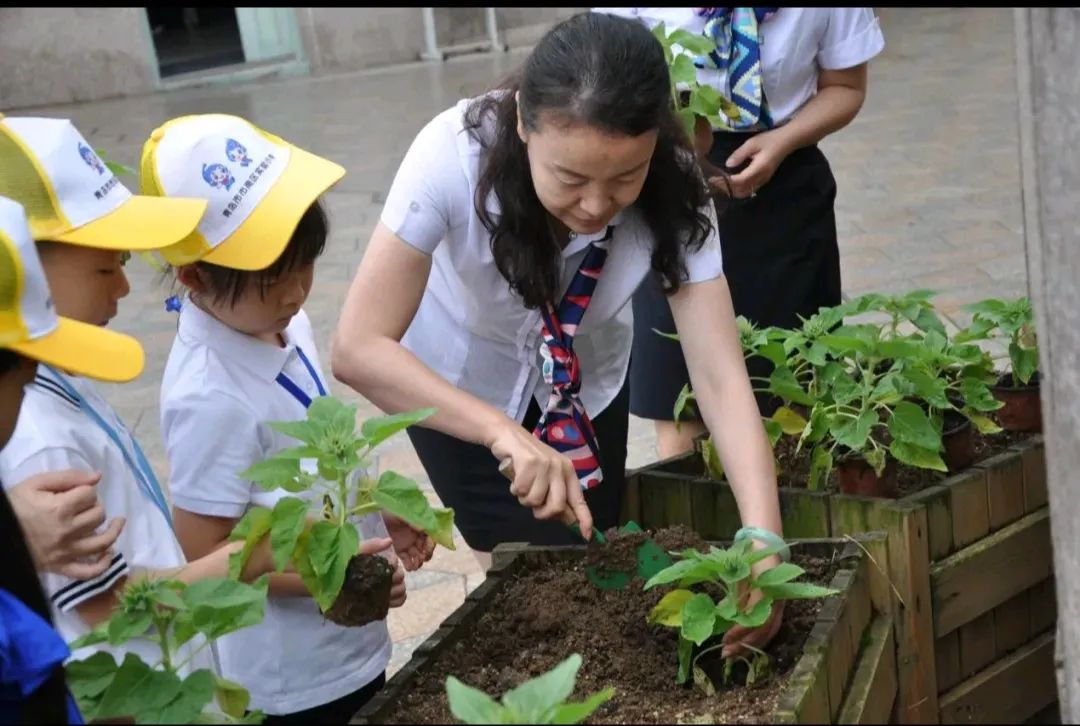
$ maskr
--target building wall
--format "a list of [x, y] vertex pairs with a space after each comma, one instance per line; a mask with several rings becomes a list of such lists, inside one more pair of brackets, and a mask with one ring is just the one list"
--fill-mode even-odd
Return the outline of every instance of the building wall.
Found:
[[[157, 67], [143, 8], [4, 8], [0, 8], [0, 109], [6, 110], [141, 94], [156, 91]], [[416, 60], [425, 43], [420, 8], [297, 8], [297, 22], [312, 75], [355, 70]], [[498, 8], [497, 15], [501, 37], [512, 46], [532, 44], [553, 23], [585, 8]], [[483, 8], [435, 8], [437, 40], [441, 47], [485, 39]]]
[[140, 8], [34, 8], [0, 7], [0, 110], [145, 93], [153, 90], [156, 76], [144, 11]]

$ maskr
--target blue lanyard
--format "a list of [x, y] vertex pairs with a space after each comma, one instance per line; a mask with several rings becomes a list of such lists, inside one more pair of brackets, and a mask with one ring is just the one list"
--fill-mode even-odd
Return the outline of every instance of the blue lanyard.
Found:
[[141, 490], [162, 513], [170, 527], [174, 528], [170, 510], [153, 470], [135, 438], [125, 428], [124, 431], [134, 450], [137, 461], [133, 460], [128, 448], [122, 441], [118, 433], [104, 419], [71, 385], [64, 376], [50, 366], [46, 366], [64, 390], [77, 402], [79, 406], [112, 441], [120, 450], [130, 471], [135, 477]]
[[[302, 389], [282, 372], [276, 377], [276, 382], [280, 385], [305, 407], [305, 409], [310, 407], [312, 400]], [[319, 377], [314, 368], [300, 347], [296, 345], [296, 350], [299, 356], [315, 383], [320, 396], [325, 396], [327, 393]]]

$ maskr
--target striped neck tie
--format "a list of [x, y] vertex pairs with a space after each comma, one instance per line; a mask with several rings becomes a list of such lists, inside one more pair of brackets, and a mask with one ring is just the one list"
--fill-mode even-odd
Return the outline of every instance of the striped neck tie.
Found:
[[746, 131], [772, 128], [774, 124], [768, 106], [763, 88], [759, 25], [774, 15], [778, 8], [698, 8], [696, 13], [707, 18], [703, 34], [713, 40], [717, 49], [693, 60], [698, 68], [715, 68], [726, 72], [729, 96], [740, 116], [734, 120], [721, 113], [721, 119], [730, 131]]
[[603, 239], [590, 243], [583, 260], [557, 308], [549, 303], [542, 311], [542, 338], [543, 376], [553, 388], [548, 404], [534, 431], [535, 436], [571, 460], [582, 487], [589, 490], [602, 482], [598, 445], [593, 425], [579, 397], [581, 374], [579, 361], [573, 349], [574, 337], [592, 297], [607, 256], [607, 243], [613, 234], [614, 226], [609, 226]]

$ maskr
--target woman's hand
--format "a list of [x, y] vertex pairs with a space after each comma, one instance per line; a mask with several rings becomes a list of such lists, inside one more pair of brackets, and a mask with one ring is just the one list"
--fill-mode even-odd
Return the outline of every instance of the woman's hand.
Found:
[[111, 548], [119, 536], [125, 522], [123, 517], [113, 518], [103, 532], [96, 531], [105, 521], [105, 510], [97, 497], [95, 486], [102, 475], [73, 470], [39, 474], [29, 478], [7, 492], [10, 502], [23, 530], [37, 569], [60, 574], [78, 580], [86, 580], [100, 575], [110, 566], [113, 554]]
[[394, 567], [395, 567], [390, 595], [390, 607], [394, 608], [402, 606], [405, 602], [407, 598], [405, 579], [405, 572], [400, 561], [394, 561]]
[[785, 138], [772, 130], [753, 136], [737, 148], [725, 162], [725, 166], [730, 169], [737, 168], [749, 160], [745, 169], [731, 176], [726, 180], [718, 175], [709, 178], [710, 185], [714, 190], [726, 195], [730, 194], [736, 198], [746, 198], [752, 196], [770, 181], [780, 164], [792, 151]]
[[394, 551], [407, 571], [414, 571], [418, 569], [432, 557], [436, 544], [434, 540], [425, 533], [414, 528], [402, 519], [383, 511], [382, 516], [388, 532], [393, 542]]
[[577, 522], [585, 539], [591, 539], [593, 521], [573, 465], [569, 459], [538, 439], [512, 420], [496, 434], [490, 446], [491, 451], [501, 461], [510, 461], [504, 472], [511, 480], [510, 490], [522, 505], [532, 508], [536, 519], [560, 519], [568, 525]]

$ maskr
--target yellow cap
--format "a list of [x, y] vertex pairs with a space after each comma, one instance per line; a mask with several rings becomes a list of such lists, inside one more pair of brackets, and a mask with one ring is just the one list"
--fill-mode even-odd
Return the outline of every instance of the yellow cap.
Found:
[[81, 375], [109, 382], [126, 382], [138, 376], [144, 367], [144, 352], [138, 341], [125, 335], [56, 315], [46, 279], [23, 207], [15, 201], [0, 196], [0, 347], [8, 348], [30, 358]]
[[199, 199], [165, 199], [133, 195], [105, 165], [68, 119], [0, 116], [0, 195], [13, 199], [25, 208], [33, 237], [101, 249], [143, 251], [160, 249], [180, 241], [191, 233], [206, 209], [206, 201]]
[[203, 261], [238, 270], [260, 270], [269, 267], [283, 254], [303, 214], [328, 189], [343, 177], [346, 171], [340, 165], [306, 151], [260, 129], [240, 117], [222, 114], [203, 114], [175, 118], [154, 131], [144, 145], [140, 173], [140, 191], [145, 194], [172, 197], [196, 197], [208, 199], [208, 209], [195, 231], [185, 240], [161, 253], [173, 266]]

